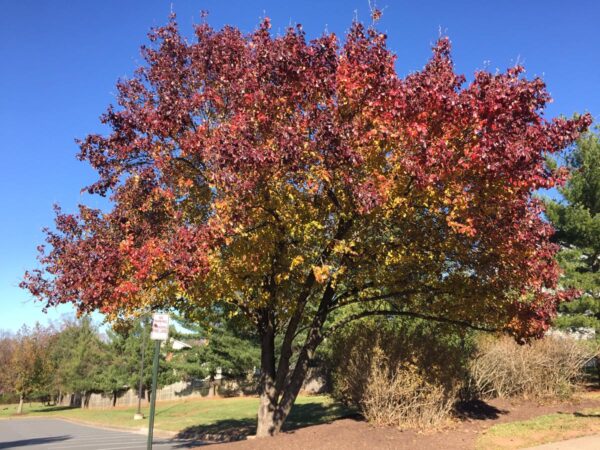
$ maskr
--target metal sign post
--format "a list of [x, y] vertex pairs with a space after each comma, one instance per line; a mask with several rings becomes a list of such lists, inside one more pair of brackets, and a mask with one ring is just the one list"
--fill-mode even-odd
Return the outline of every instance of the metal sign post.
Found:
[[143, 319], [140, 324], [141, 324], [142, 333], [143, 335], [142, 339], [141, 356], [139, 376], [138, 385], [138, 404], [136, 413], [134, 415], [134, 420], [143, 420], [144, 416], [141, 410], [141, 404], [143, 392], [143, 378], [144, 372], [145, 352], [146, 348], [147, 334], [146, 330], [149, 325], [148, 321], [145, 319]]
[[155, 410], [158, 370], [161, 341], [166, 341], [168, 337], [169, 318], [168, 314], [158, 314], [153, 314], [151, 337], [152, 340], [155, 340], [155, 344], [153, 364], [151, 401], [150, 405], [149, 424], [148, 433], [147, 450], [151, 450], [153, 442], [153, 433]]

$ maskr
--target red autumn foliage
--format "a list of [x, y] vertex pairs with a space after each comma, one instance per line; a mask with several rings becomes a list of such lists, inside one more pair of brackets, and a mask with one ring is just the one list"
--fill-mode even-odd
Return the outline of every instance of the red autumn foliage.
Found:
[[[499, 74], [478, 71], [469, 83], [454, 71], [447, 37], [435, 44], [432, 58], [423, 69], [404, 78], [397, 76], [395, 55], [386, 47], [386, 35], [354, 22], [343, 44], [333, 33], [308, 42], [300, 25], [274, 38], [267, 18], [247, 37], [233, 26], [214, 31], [206, 22], [197, 26], [193, 43], [183, 39], [174, 19], [150, 33], [151, 46], [142, 48], [146, 64], [132, 78], [118, 82], [118, 106], [111, 106], [101, 120], [112, 129], [108, 136], [91, 135], [80, 142], [80, 156], [99, 172], [99, 180], [86, 189], [90, 193], [111, 196], [113, 207], [107, 213], [82, 207], [77, 215], [57, 213], [56, 231], [47, 231], [48, 248], [41, 248], [41, 269], [26, 273], [22, 286], [50, 306], [72, 302], [82, 311], [98, 310], [115, 315], [134, 311], [151, 302], [154, 308], [173, 306], [189, 311], [220, 301], [238, 308], [265, 339], [263, 381], [278, 379], [268, 401], [285, 418], [304, 367], [323, 337], [332, 311], [351, 304], [364, 304], [363, 314], [400, 314], [475, 326], [505, 328], [523, 337], [540, 336], [565, 294], [557, 290], [558, 273], [549, 225], [540, 218], [541, 206], [532, 195], [539, 188], [551, 188], [564, 181], [565, 172], [548, 168], [544, 158], [569, 146], [591, 123], [589, 114], [573, 119], [545, 120], [542, 110], [551, 99], [541, 78], [527, 79], [519, 65]], [[293, 337], [302, 323], [310, 328], [293, 375], [288, 370]], [[276, 373], [270, 335], [286, 334]]]

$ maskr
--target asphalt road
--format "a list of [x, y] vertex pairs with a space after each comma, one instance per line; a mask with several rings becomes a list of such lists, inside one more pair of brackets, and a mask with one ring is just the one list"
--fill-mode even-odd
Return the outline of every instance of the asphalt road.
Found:
[[[58, 419], [34, 418], [36, 419], [26, 419], [0, 420], [0, 449], [41, 450], [145, 450], [147, 435], [97, 428], [91, 426], [81, 425]], [[188, 447], [189, 443], [163, 439], [155, 437], [153, 447], [157, 450], [167, 450], [182, 449]]]
[[534, 447], [527, 450], [596, 450], [600, 448], [600, 435], [596, 433], [596, 435], [581, 437]]

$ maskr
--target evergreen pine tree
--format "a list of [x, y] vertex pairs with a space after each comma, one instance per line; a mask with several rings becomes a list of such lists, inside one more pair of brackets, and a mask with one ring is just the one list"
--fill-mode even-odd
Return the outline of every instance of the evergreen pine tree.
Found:
[[219, 371], [224, 377], [241, 379], [249, 375], [260, 363], [260, 347], [256, 337], [239, 321], [243, 320], [234, 316], [224, 321], [207, 322], [197, 323], [178, 317], [177, 320], [186, 331], [173, 330], [173, 336], [178, 339], [192, 344], [192, 348], [175, 354], [172, 362], [174, 370], [185, 378], [214, 378]]
[[600, 136], [596, 133], [589, 133], [578, 140], [576, 147], [566, 158], [566, 165], [571, 171], [571, 178], [560, 190], [563, 200], [546, 199], [546, 215], [556, 229], [555, 238], [562, 248], [557, 257], [564, 273], [560, 283], [565, 287], [576, 288], [582, 292], [581, 298], [560, 306], [561, 314], [554, 323], [561, 328], [593, 327], [600, 332]]

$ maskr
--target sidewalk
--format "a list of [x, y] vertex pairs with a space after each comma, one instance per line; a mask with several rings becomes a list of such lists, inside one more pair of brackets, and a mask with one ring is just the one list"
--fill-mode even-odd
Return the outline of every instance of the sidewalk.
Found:
[[595, 435], [581, 437], [553, 443], [545, 444], [540, 446], [532, 447], [525, 450], [596, 450], [600, 449], [600, 433]]

